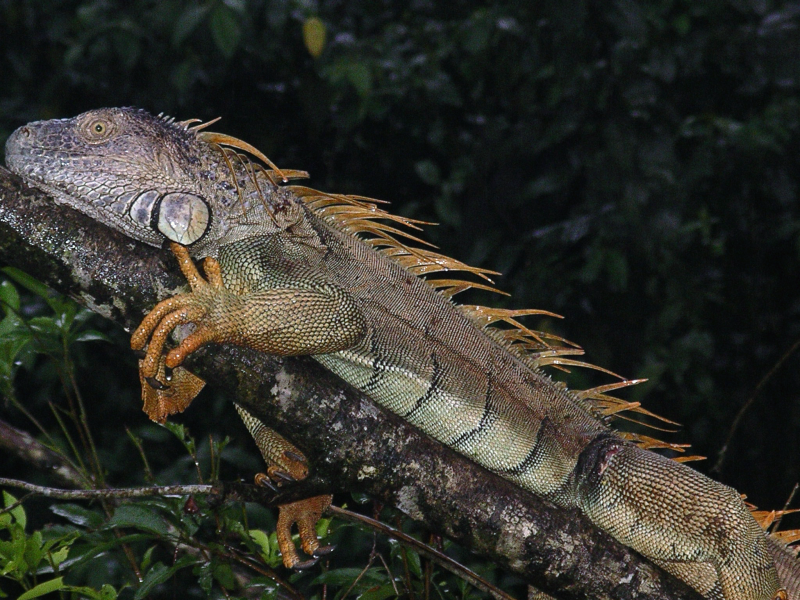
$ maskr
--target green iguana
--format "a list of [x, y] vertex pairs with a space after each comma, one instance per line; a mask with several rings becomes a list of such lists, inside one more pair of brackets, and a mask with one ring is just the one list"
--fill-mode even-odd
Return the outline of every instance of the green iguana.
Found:
[[[277, 355], [311, 355], [326, 368], [436, 439], [527, 490], [564, 508], [577, 507], [597, 526], [714, 600], [800, 599], [800, 562], [760, 528], [737, 492], [702, 475], [683, 464], [646, 450], [656, 443], [648, 437], [616, 433], [607, 425], [607, 416], [624, 409], [647, 411], [606, 394], [635, 382], [626, 380], [583, 391], [571, 391], [542, 372], [542, 366], [582, 364], [568, 357], [581, 351], [560, 339], [526, 329], [515, 318], [542, 311], [491, 309], [453, 304], [450, 296], [469, 287], [490, 287], [485, 283], [420, 278], [434, 272], [460, 270], [487, 279], [490, 272], [405, 243], [422, 241], [396, 225], [416, 227], [418, 222], [386, 213], [366, 198], [323, 193], [286, 182], [305, 173], [280, 170], [255, 148], [227, 135], [209, 132], [196, 120], [178, 122], [132, 108], [94, 110], [71, 119], [34, 122], [16, 130], [5, 145], [8, 168], [64, 203], [137, 240], [159, 247], [168, 240], [193, 291], [160, 302], [132, 335], [132, 348], [145, 351], [140, 365], [146, 413], [158, 421], [186, 407], [203, 384], [179, 366], [195, 349], [210, 342], [239, 344]], [[257, 419], [239, 409], [269, 466], [268, 477], [276, 481], [302, 479], [308, 473], [303, 454]], [[299, 560], [287, 532], [296, 521], [306, 553], [320, 554], [312, 524], [330, 500], [325, 496], [282, 508], [278, 530], [286, 564], [295, 567]], [[164, 347], [174, 327], [192, 322], [196, 329], [164, 356]], [[203, 279], [191, 259], [205, 258]]]

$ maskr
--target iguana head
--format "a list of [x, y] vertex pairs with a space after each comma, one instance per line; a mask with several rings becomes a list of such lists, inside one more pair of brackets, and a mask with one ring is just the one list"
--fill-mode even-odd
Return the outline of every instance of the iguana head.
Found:
[[222, 145], [234, 145], [265, 159], [259, 152], [245, 143], [225, 135], [198, 131], [203, 127], [191, 126], [196, 120], [180, 122], [132, 108], [106, 108], [86, 112], [74, 118], [32, 122], [14, 131], [6, 143], [6, 161], [9, 169], [21, 176], [31, 185], [51, 193], [56, 199], [133, 238], [160, 247], [165, 238], [189, 247], [195, 255], [213, 254], [221, 238], [237, 227], [240, 235], [253, 223], [259, 223], [260, 231], [282, 226], [275, 217], [275, 208], [286, 204], [286, 194], [274, 193], [275, 187], [263, 168]]

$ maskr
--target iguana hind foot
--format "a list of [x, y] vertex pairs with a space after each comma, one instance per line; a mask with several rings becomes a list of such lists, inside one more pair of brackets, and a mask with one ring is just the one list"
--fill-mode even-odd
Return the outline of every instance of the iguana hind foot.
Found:
[[[331, 505], [332, 495], [321, 495], [278, 506], [279, 516], [275, 531], [285, 567], [297, 570], [308, 568], [317, 563], [316, 558], [333, 550], [331, 546], [321, 547], [317, 538], [315, 527], [322, 515]], [[308, 474], [308, 465], [305, 456], [293, 445], [241, 406], [236, 405], [237, 410], [255, 441], [265, 461], [269, 465], [266, 474], [260, 473], [255, 476], [255, 484], [273, 489], [288, 483], [305, 479]], [[292, 539], [291, 527], [297, 525], [301, 546], [304, 552], [310, 556], [314, 556], [315, 560], [301, 561]]]
[[[319, 557], [328, 554], [334, 550], [334, 546], [320, 546], [316, 533], [316, 524], [332, 502], [332, 495], [321, 495], [279, 506], [279, 515], [276, 527], [276, 535], [284, 566], [290, 569], [301, 570], [309, 568], [316, 564]], [[301, 547], [306, 554], [315, 558], [309, 560], [301, 561], [292, 538], [291, 529], [295, 523], [297, 526]], [[266, 486], [269, 477], [263, 474], [257, 474], [255, 480], [258, 485]]]

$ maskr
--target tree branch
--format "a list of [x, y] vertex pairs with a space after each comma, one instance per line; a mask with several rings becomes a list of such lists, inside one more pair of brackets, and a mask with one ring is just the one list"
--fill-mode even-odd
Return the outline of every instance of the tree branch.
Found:
[[28, 433], [12, 426], [4, 421], [0, 420], [0, 447], [10, 453], [15, 455], [22, 460], [40, 469], [46, 469], [60, 484], [81, 487], [85, 482], [81, 473], [70, 464], [63, 456], [47, 447]]
[[[195, 357], [191, 370], [226, 390], [230, 397], [294, 442], [309, 458], [314, 475], [303, 483], [304, 493], [315, 486], [321, 491], [362, 490], [394, 505], [412, 517], [516, 573], [540, 589], [563, 598], [605, 598], [700, 599], [699, 595], [592, 526], [579, 512], [558, 509], [485, 470], [424, 435], [398, 417], [387, 412], [306, 357], [279, 359], [242, 348], [216, 345]], [[18, 178], [0, 167], [0, 259], [27, 272], [130, 330], [157, 301], [175, 293], [184, 283], [170, 253], [136, 243], [63, 206], [57, 205], [45, 193], [25, 187]], [[202, 410], [202, 398], [191, 410]]]

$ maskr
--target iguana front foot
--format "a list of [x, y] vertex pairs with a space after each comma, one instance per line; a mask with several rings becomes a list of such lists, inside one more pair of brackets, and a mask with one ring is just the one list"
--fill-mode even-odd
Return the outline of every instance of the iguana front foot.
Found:
[[[140, 377], [152, 387], [159, 389], [158, 383], [169, 386], [164, 380], [164, 368], [174, 369], [180, 365], [188, 355], [204, 344], [213, 341], [226, 341], [225, 323], [213, 324], [199, 323], [224, 301], [224, 297], [227, 293], [223, 284], [218, 261], [209, 257], [203, 262], [207, 280], [200, 275], [186, 248], [174, 242], [169, 246], [177, 258], [181, 270], [193, 292], [172, 297], [159, 303], [144, 319], [131, 337], [131, 347], [137, 352], [147, 347], [144, 358], [140, 362]], [[164, 346], [171, 331], [176, 327], [191, 322], [198, 324], [196, 330], [167, 354], [166, 359], [162, 358]]]

